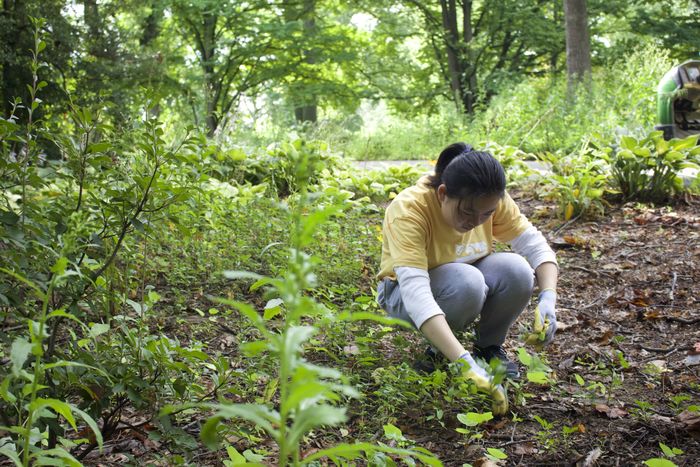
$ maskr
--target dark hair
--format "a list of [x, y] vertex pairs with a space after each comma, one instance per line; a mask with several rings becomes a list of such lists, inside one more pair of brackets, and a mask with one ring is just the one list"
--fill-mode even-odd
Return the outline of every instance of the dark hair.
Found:
[[437, 161], [434, 174], [429, 177], [427, 184], [431, 187], [437, 189], [441, 184], [445, 184], [447, 197], [462, 199], [469, 197], [476, 197], [492, 195], [497, 195], [501, 196], [505, 193], [506, 179], [504, 170], [500, 163], [490, 153], [483, 151], [475, 151], [469, 144], [459, 142], [450, 145], [441, 152]]

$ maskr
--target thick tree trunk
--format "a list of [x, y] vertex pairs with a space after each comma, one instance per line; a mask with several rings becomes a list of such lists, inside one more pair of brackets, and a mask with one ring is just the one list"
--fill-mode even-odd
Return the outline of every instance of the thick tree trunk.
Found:
[[[26, 102], [28, 98], [26, 87], [31, 81], [31, 74], [27, 65], [21, 56], [25, 54], [29, 44], [26, 37], [31, 34], [24, 0], [3, 0], [3, 8], [2, 13], [7, 25], [13, 26], [7, 30], [0, 32], [0, 39], [5, 44], [6, 52], [1, 54], [2, 82], [1, 81], [3, 105], [2, 109], [4, 117], [8, 117], [13, 108], [12, 104], [16, 97], [20, 97]], [[17, 117], [24, 120], [24, 114], [20, 113]]]
[[97, 0], [83, 0], [83, 5], [84, 9], [83, 14], [83, 18], [88, 31], [89, 50], [91, 55], [98, 57], [104, 57], [108, 54], [104, 46], [104, 42], [102, 36], [102, 32], [101, 19], [99, 15]]
[[591, 62], [590, 39], [588, 27], [587, 9], [586, 0], [564, 0], [564, 8], [566, 35], [566, 51], [567, 71], [570, 87], [581, 81], [586, 79], [590, 76], [591, 70]]
[[458, 37], [456, 11], [455, 0], [441, 0], [442, 25], [444, 30], [446, 51], [448, 63], [448, 69], [450, 86], [455, 102], [459, 105], [462, 101], [462, 84], [461, 80], [462, 74], [458, 49]]
[[306, 122], [317, 123], [317, 106], [313, 104], [304, 106], [295, 108], [295, 117], [297, 121], [301, 123]]
[[[316, 34], [316, 27], [315, 16], [316, 0], [304, 0], [300, 10], [295, 4], [287, 4], [285, 7], [285, 20], [289, 22], [303, 20], [303, 34], [305, 38], [313, 43], [313, 39]], [[294, 110], [295, 120], [300, 123], [309, 122], [316, 123], [318, 117], [317, 113], [318, 100], [318, 96], [307, 94], [303, 81], [296, 89], [300, 91], [301, 96], [290, 96], [293, 103], [295, 103]], [[304, 63], [312, 65], [317, 63], [317, 55], [312, 47], [301, 51]], [[294, 88], [289, 92], [294, 93]]]
[[[164, 15], [164, 10], [159, 1], [151, 1], [151, 11], [144, 21], [142, 34], [139, 40], [140, 45], [144, 48], [148, 48], [161, 33], [161, 26]], [[152, 78], [161, 71], [159, 66], [162, 61], [162, 57], [160, 51], [156, 54], [151, 54], [151, 56], [146, 56], [145, 60], [153, 60], [153, 64], [148, 66], [149, 74], [149, 87], [154, 85]], [[161, 110], [160, 103], [157, 103], [151, 110], [152, 115], [156, 117], [160, 116]], [[156, 78], [155, 83], [159, 82], [161, 78]]]
[[471, 23], [472, 11], [472, 0], [462, 0], [463, 26], [463, 38], [465, 50], [464, 53], [466, 62], [463, 67], [465, 75], [466, 91], [464, 94], [463, 103], [468, 114], [473, 114], [477, 95], [477, 84], [476, 67], [472, 53], [471, 41], [473, 40], [473, 32]]
[[457, 5], [455, 0], [441, 0], [440, 2], [445, 48], [447, 57], [450, 86], [454, 100], [460, 110], [469, 114], [474, 113], [474, 104], [476, 96], [476, 71], [470, 53], [470, 44], [473, 38], [473, 33], [471, 25], [471, 16], [472, 6], [471, 1], [465, 0], [461, 3], [463, 26], [462, 33], [459, 32], [458, 23]]
[[151, 13], [145, 18], [144, 23], [143, 32], [139, 41], [141, 46], [148, 46], [160, 35], [161, 29], [161, 25], [164, 15], [163, 7], [159, 5], [159, 2], [151, 2]]
[[216, 43], [216, 27], [218, 20], [218, 16], [205, 12], [203, 20], [202, 40], [200, 46], [201, 62], [204, 75], [205, 109], [206, 113], [205, 120], [208, 135], [213, 136], [217, 129], [219, 124], [219, 117], [217, 114], [217, 105], [220, 99], [221, 85], [217, 82], [215, 77]]
[[88, 33], [90, 37], [94, 39], [99, 37], [100, 30], [100, 26], [98, 7], [96, 0], [84, 0], [84, 19], [85, 23], [88, 27]]
[[[317, 109], [318, 95], [307, 96], [307, 102], [302, 107], [295, 109], [295, 114], [298, 121], [302, 123], [306, 122], [317, 123]], [[305, 18], [303, 23], [304, 33], [306, 36], [311, 38], [316, 35], [316, 25], [314, 16], [315, 10], [315, 0], [305, 0], [304, 9], [304, 14]], [[306, 63], [312, 65], [317, 62], [316, 52], [311, 48], [304, 51], [304, 59]]]
[[[2, 88], [3, 110], [3, 118], [9, 117], [12, 107], [11, 103], [15, 97], [11, 95], [13, 90], [11, 85], [13, 76], [12, 69], [12, 60], [3, 53], [3, 59], [0, 65], [2, 68], [2, 82], [0, 83]], [[3, 31], [0, 37], [5, 44], [8, 50], [16, 50], [16, 45], [14, 41], [15, 34], [13, 34], [9, 31]], [[4, 17], [6, 24], [10, 24], [12, 16], [12, 4], [11, 0], [3, 0], [3, 5], [2, 16]]]

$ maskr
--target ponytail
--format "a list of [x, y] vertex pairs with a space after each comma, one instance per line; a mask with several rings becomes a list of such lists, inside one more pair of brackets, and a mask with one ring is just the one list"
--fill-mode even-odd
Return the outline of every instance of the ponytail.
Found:
[[435, 168], [435, 173], [434, 177], [438, 183], [434, 187], [432, 183], [430, 184], [435, 188], [441, 184], [439, 182], [442, 175], [449, 164], [454, 159], [464, 153], [473, 151], [473, 146], [463, 142], [458, 142], [450, 145], [441, 152], [438, 158]]

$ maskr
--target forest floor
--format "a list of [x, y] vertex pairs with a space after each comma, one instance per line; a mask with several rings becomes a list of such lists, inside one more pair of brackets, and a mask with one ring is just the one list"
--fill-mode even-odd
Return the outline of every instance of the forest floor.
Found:
[[[340, 369], [358, 380], [366, 397], [350, 405], [348, 423], [308, 438], [303, 454], [307, 455], [326, 445], [357, 440], [383, 440], [382, 425], [391, 422], [399, 428], [405, 438], [435, 454], [446, 466], [537, 465], [641, 465], [645, 460], [663, 457], [661, 444], [683, 451], [671, 460], [680, 466], [697, 466], [700, 455], [700, 279], [700, 201], [686, 200], [668, 208], [629, 204], [611, 210], [605, 218], [594, 221], [578, 220], [565, 224], [551, 219], [552, 204], [532, 197], [531, 192], [510, 192], [526, 215], [541, 228], [559, 254], [560, 271], [558, 310], [560, 328], [554, 342], [543, 352], [557, 382], [548, 386], [525, 382], [510, 390], [512, 415], [480, 424], [473, 440], [457, 432], [459, 410], [445, 410], [438, 423], [433, 406], [422, 402], [399, 404], [387, 420], [387, 404], [392, 404], [370, 382], [378, 367], [396, 368], [422, 352], [425, 346], [414, 331], [375, 332], [381, 325], [365, 324], [363, 345], [358, 332], [356, 341], [347, 342], [344, 355], [324, 359], [320, 353], [310, 352], [308, 358]], [[128, 436], [128, 430], [120, 440], [111, 440], [104, 455], [92, 454], [86, 459], [88, 465], [122, 465], [129, 459], [153, 460], [151, 465], [170, 465], [166, 445]], [[274, 459], [275, 447], [268, 439], [232, 437], [228, 440], [240, 450], [262, 448]], [[234, 363], [244, 361], [232, 336], [211, 336], [211, 346], [228, 347]], [[207, 452], [201, 445], [191, 448], [199, 452], [193, 465], [222, 465], [222, 452]], [[509, 457], [496, 464], [484, 456], [487, 448], [498, 448]], [[376, 356], [363, 360], [351, 344], [370, 347]], [[375, 284], [371, 272], [358, 289], [369, 295]], [[514, 358], [519, 345], [514, 334], [505, 345]], [[367, 222], [377, 226], [381, 221], [381, 212]], [[401, 334], [405, 339], [397, 341], [391, 334]], [[195, 333], [180, 328], [182, 336]], [[254, 372], [255, 362], [244, 364]], [[530, 322], [531, 310], [522, 319]]]
[[[555, 340], [546, 350], [547, 361], [556, 373], [556, 390], [528, 383], [525, 388], [531, 396], [523, 407], [511, 407], [522, 419], [517, 425], [507, 418], [488, 423], [481, 440], [471, 452], [461, 435], [453, 429], [442, 430], [424, 420], [426, 415], [412, 411], [398, 425], [406, 436], [437, 455], [445, 465], [460, 466], [468, 461], [474, 465], [487, 465], [488, 460], [479, 454], [485, 446], [498, 448], [509, 454], [505, 465], [640, 465], [647, 459], [664, 457], [659, 443], [684, 451], [671, 460], [679, 465], [698, 466], [700, 460], [700, 321], [700, 207], [697, 200], [670, 207], [656, 208], [626, 205], [609, 213], [605, 219], [593, 222], [577, 221], [556, 230], [543, 225], [542, 230], [557, 251], [561, 269], [558, 304], [560, 327]], [[549, 205], [516, 191], [513, 195], [523, 211], [535, 222]], [[534, 419], [535, 414], [551, 425], [546, 427]], [[453, 427], [461, 425], [455, 418], [447, 417]]]

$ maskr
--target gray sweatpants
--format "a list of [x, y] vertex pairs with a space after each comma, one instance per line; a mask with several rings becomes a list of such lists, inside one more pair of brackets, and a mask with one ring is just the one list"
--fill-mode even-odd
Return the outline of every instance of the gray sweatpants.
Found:
[[[509, 329], [528, 304], [534, 287], [534, 271], [523, 257], [514, 253], [494, 253], [472, 264], [452, 263], [442, 265], [428, 271], [432, 293], [441, 309], [445, 313], [447, 321], [454, 333], [461, 332], [469, 324], [479, 318], [476, 333], [476, 345], [481, 348], [493, 345], [503, 345]], [[405, 309], [398, 282], [386, 278], [378, 284], [378, 303], [390, 316], [408, 321], [413, 324]]]

